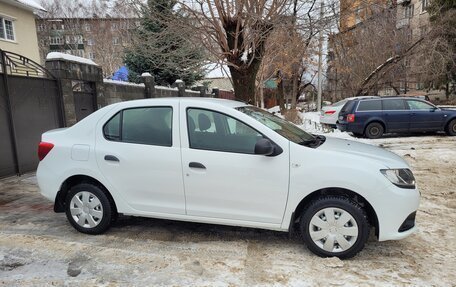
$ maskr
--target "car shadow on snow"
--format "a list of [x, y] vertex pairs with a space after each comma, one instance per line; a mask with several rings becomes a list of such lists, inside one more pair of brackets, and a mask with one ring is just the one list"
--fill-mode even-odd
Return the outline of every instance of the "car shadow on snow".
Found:
[[185, 242], [188, 241], [194, 242], [209, 241], [223, 241], [250, 240], [274, 242], [279, 242], [287, 241], [293, 243], [301, 243], [298, 232], [292, 232], [291, 236], [288, 232], [283, 232], [243, 227], [199, 223], [159, 219], [128, 216], [121, 216], [108, 232], [109, 233], [118, 237], [131, 237], [132, 232], [135, 234], [135, 238], [153, 240]]

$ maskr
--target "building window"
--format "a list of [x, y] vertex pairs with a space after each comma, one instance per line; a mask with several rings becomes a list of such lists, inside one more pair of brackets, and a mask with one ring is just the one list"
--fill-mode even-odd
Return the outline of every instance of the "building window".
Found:
[[427, 9], [430, 3], [430, 0], [421, 0], [421, 12], [425, 12]]
[[0, 39], [15, 41], [15, 37], [13, 21], [4, 18], [0, 18]]
[[414, 15], [414, 4], [412, 4], [410, 5], [405, 7], [405, 18], [412, 18]]
[[111, 30], [113, 31], [118, 30], [118, 23], [111, 23]]
[[94, 60], [95, 60], [95, 53], [94, 52], [90, 52], [88, 53], [89, 59]]
[[63, 37], [58, 37], [59, 36], [55, 37], [50, 37], [50, 45], [62, 45], [64, 41], [63, 42]]
[[84, 30], [88, 32], [91, 31], [91, 25], [89, 24], [85, 24], [84, 26]]
[[75, 37], [74, 35], [74, 40], [75, 44], [83, 44], [83, 36], [81, 35], [76, 35]]
[[37, 30], [40, 31], [45, 31], [46, 29], [46, 25], [44, 24], [39, 24]]
[[119, 45], [120, 43], [119, 37], [113, 37], [113, 40], [112, 41], [114, 45]]
[[87, 39], [87, 45], [89, 46], [93, 46], [94, 44], [94, 40], [92, 38], [88, 38], [90, 39]]

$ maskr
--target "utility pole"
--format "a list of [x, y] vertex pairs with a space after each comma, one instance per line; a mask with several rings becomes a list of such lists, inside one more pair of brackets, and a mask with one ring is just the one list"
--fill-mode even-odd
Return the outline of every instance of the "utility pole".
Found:
[[322, 101], [322, 56], [323, 50], [322, 52], [323, 36], [323, 27], [322, 23], [323, 19], [323, 1], [321, 1], [320, 12], [320, 23], [319, 40], [319, 44], [318, 65], [318, 84], [317, 105], [317, 111], [321, 111]]

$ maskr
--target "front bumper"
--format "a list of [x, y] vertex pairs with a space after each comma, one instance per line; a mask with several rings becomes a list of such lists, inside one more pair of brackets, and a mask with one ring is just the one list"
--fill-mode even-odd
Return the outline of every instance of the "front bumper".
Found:
[[415, 221], [416, 213], [418, 209], [420, 200], [420, 194], [418, 189], [406, 189], [400, 188], [391, 184], [387, 193], [386, 191], [381, 204], [382, 208], [376, 211], [379, 223], [379, 241], [392, 240], [396, 240], [404, 238], [414, 233], [417, 229]]

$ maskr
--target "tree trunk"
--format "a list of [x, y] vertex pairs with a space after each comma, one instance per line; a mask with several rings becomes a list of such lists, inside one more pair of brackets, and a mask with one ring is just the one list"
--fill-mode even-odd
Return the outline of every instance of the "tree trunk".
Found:
[[285, 113], [285, 103], [284, 99], [285, 99], [284, 87], [284, 83], [283, 79], [280, 79], [280, 80], [277, 87], [277, 101], [280, 109], [280, 113], [283, 114]]
[[260, 67], [252, 64], [246, 68], [237, 69], [231, 66], [229, 67], [232, 79], [235, 96], [236, 99], [250, 104], [255, 104], [255, 84], [256, 76]]
[[297, 103], [297, 98], [299, 93], [298, 90], [298, 74], [296, 73], [294, 73], [292, 77], [293, 77], [292, 82], [292, 92], [291, 105], [291, 109], [296, 109]]

